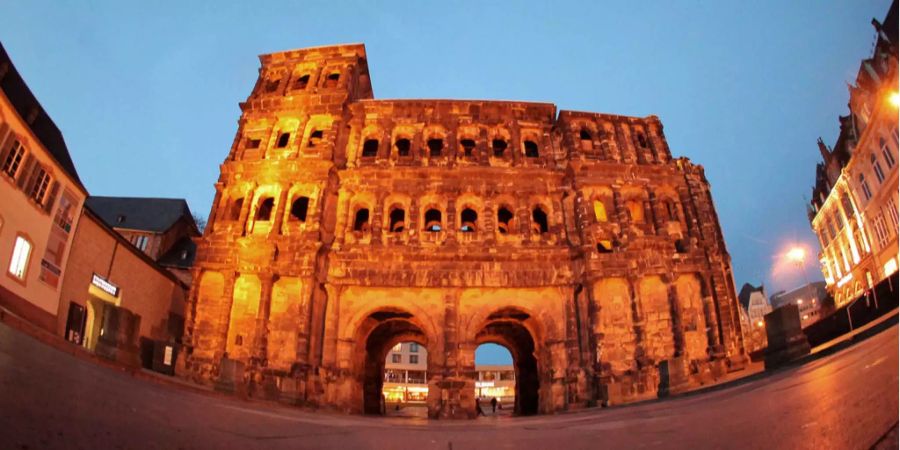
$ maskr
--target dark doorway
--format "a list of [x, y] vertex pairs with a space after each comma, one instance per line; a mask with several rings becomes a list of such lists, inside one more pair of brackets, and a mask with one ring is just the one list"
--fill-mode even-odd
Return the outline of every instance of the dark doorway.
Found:
[[[365, 335], [365, 353], [359, 356], [364, 357], [363, 370], [363, 413], [373, 415], [385, 415], [388, 404], [384, 391], [386, 360], [392, 352], [396, 345], [400, 343], [415, 343], [419, 349], [423, 350], [420, 355], [415, 352], [408, 352], [406, 364], [414, 354], [417, 358], [425, 357], [424, 349], [426, 345], [424, 334], [417, 326], [410, 321], [411, 314], [398, 311], [384, 311], [370, 315], [362, 325], [362, 331], [370, 330]], [[427, 384], [426, 374], [414, 373], [415, 381], [423, 381], [419, 384]], [[416, 361], [421, 365], [421, 361]]]
[[66, 325], [65, 338], [70, 342], [80, 345], [82, 345], [84, 341], [84, 334], [87, 315], [86, 308], [79, 304], [70, 301], [70, 305]]

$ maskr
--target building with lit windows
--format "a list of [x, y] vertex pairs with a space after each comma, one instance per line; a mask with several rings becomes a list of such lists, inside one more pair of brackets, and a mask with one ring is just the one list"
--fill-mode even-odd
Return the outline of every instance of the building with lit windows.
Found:
[[[413, 342], [395, 344], [385, 359], [383, 391], [386, 404], [403, 403], [425, 403], [428, 394], [427, 375], [427, 352], [425, 347]], [[513, 407], [515, 398], [515, 371], [512, 365], [476, 365], [477, 374], [475, 383], [476, 397], [488, 400], [495, 397], [503, 404]]]
[[764, 285], [754, 286], [746, 282], [742, 287], [738, 295], [738, 300], [746, 314], [746, 325], [745, 332], [747, 340], [745, 344], [749, 351], [754, 351], [767, 346], [767, 337], [764, 325], [764, 316], [773, 310], [772, 306], [766, 294]]
[[847, 304], [881, 281], [897, 272], [898, 250], [898, 169], [898, 107], [900, 100], [898, 92], [897, 1], [894, 0], [883, 22], [872, 19], [877, 35], [872, 56], [862, 61], [854, 85], [850, 86], [849, 114], [839, 118], [840, 131], [836, 144], [831, 149], [820, 139], [818, 145], [824, 161], [817, 165], [815, 185], [809, 211], [811, 224], [820, 241], [821, 251], [819, 257], [828, 290], [834, 298], [837, 308]]
[[0, 307], [48, 331], [55, 329], [61, 282], [66, 269], [67, 254], [71, 244], [71, 236], [87, 193], [77, 173], [62, 134], [30, 90], [16, 69], [5, 49], [0, 44], [0, 200], [0, 265], [4, 274], [0, 278]]
[[790, 304], [797, 304], [801, 327], [804, 328], [816, 322], [830, 312], [825, 305], [828, 294], [825, 282], [820, 281], [807, 284], [795, 289], [788, 291], [781, 291], [772, 295], [771, 299], [771, 303], [774, 308], [778, 308]]

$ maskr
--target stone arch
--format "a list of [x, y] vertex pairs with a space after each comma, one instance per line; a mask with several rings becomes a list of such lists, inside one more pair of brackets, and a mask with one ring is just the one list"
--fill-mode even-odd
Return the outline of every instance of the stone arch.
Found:
[[324, 139], [324, 134], [332, 128], [334, 118], [330, 115], [312, 115], [306, 125], [303, 137], [301, 148], [313, 150], [313, 149], [317, 150], [321, 147], [321, 143]]
[[[247, 218], [248, 224], [247, 228], [250, 233], [257, 234], [264, 234], [270, 231], [275, 220], [275, 211], [277, 210], [281, 187], [277, 185], [263, 185], [256, 188], [253, 193], [253, 201], [250, 206], [250, 210]], [[270, 208], [270, 214], [268, 219], [258, 219], [261, 208]], [[267, 199], [272, 199], [271, 204], [265, 204]]]
[[641, 310], [641, 316], [645, 323], [645, 335], [643, 340], [645, 351], [648, 357], [657, 362], [669, 359], [674, 356], [675, 349], [671, 323], [671, 305], [669, 299], [668, 286], [660, 277], [655, 275], [641, 278], [638, 288]]
[[[391, 233], [402, 233], [410, 229], [410, 208], [412, 201], [408, 195], [400, 194], [391, 194], [384, 200], [383, 205], [384, 226], [386, 232]], [[397, 211], [402, 211], [402, 219], [397, 212]], [[403, 222], [400, 224], [398, 220]]]
[[[480, 234], [482, 231], [484, 220], [484, 203], [482, 199], [472, 194], [463, 194], [456, 200], [456, 208], [458, 216], [456, 222], [459, 226], [461, 231], [463, 227], [468, 226], [474, 228], [470, 231]], [[475, 213], [474, 222], [472, 217], [468, 217], [467, 209]]]
[[296, 360], [298, 332], [304, 330], [306, 296], [303, 295], [303, 284], [299, 277], [280, 277], [272, 287], [267, 339], [267, 368], [288, 373]]
[[[506, 239], [513, 239], [512, 235], [519, 234], [519, 225], [517, 221], [517, 203], [516, 199], [509, 195], [499, 195], [492, 201], [495, 206], [494, 217], [497, 229], [495, 231], [497, 235], [504, 235]], [[509, 214], [503, 213], [505, 209]]]
[[[348, 229], [348, 235], [352, 235], [360, 239], [370, 235], [374, 208], [376, 202], [375, 195], [369, 192], [362, 192], [354, 194], [349, 202], [347, 221]], [[365, 218], [366, 226], [360, 227], [358, 223], [364, 210], [366, 210]]]
[[496, 308], [479, 320], [473, 342], [475, 347], [485, 343], [495, 343], [508, 349], [513, 358], [516, 382], [516, 394], [514, 413], [518, 415], [532, 415], [549, 410], [547, 399], [550, 391], [549, 381], [541, 374], [547, 372], [548, 360], [540, 356], [549, 353], [542, 347], [544, 342], [537, 319], [524, 309], [516, 306]]
[[458, 155], [465, 159], [473, 159], [478, 157], [479, 128], [474, 125], [465, 125], [458, 128], [456, 133], [457, 135]]
[[196, 284], [197, 293], [196, 298], [195, 323], [192, 331], [195, 338], [195, 346], [193, 352], [194, 357], [210, 359], [215, 358], [216, 347], [212, 345], [214, 341], [208, 339], [196, 341], [196, 336], [220, 336], [224, 331], [225, 324], [221, 323], [220, 317], [222, 308], [226, 308], [226, 301], [224, 297], [225, 285], [225, 276], [220, 272], [204, 270]]
[[519, 145], [521, 155], [526, 158], [538, 159], [551, 150], [543, 148], [543, 139], [541, 138], [542, 134], [539, 130], [523, 129], [520, 133], [520, 139], [521, 141]]
[[[442, 158], [448, 155], [449, 146], [448, 137], [449, 135], [447, 131], [443, 126], [437, 125], [429, 125], [424, 128], [423, 133], [423, 137], [426, 145], [426, 154], [428, 158]], [[437, 141], [440, 141], [439, 146]]]
[[[357, 151], [357, 156], [359, 159], [366, 158], [375, 158], [379, 156], [380, 150], [383, 145], [384, 131], [382, 127], [376, 124], [369, 124], [361, 131], [359, 144]], [[370, 143], [374, 141], [374, 146]]]
[[633, 323], [633, 300], [631, 296], [628, 280], [623, 278], [606, 278], [596, 282], [593, 287], [593, 299], [596, 305], [593, 331], [597, 339], [596, 357], [601, 369], [601, 374], [609, 373], [614, 377], [622, 375], [635, 368], [635, 356], [636, 344]]
[[261, 291], [261, 283], [259, 277], [253, 274], [242, 274], [235, 280], [226, 346], [226, 351], [231, 359], [246, 360], [252, 356], [254, 343], [256, 338], [256, 320], [259, 307]]
[[409, 125], [396, 125], [392, 131], [391, 138], [391, 150], [390, 152], [391, 158], [412, 158], [414, 154], [415, 150], [414, 140], [417, 133], [416, 127]]
[[641, 187], [635, 186], [628, 186], [622, 188], [620, 192], [623, 200], [623, 204], [626, 213], [633, 224], [644, 224], [649, 222], [650, 218], [646, 211], [647, 207], [648, 197], [646, 190]]
[[[282, 117], [277, 120], [272, 128], [269, 141], [270, 144], [266, 150], [265, 157], [267, 159], [286, 157], [296, 151], [297, 134], [300, 127], [300, 120], [295, 117]], [[286, 141], [283, 136], [287, 136]]]
[[489, 131], [488, 136], [489, 137], [490, 157], [505, 160], [511, 159], [511, 149], [513, 146], [511, 140], [511, 134], [507, 129], [500, 127], [495, 127]]
[[708, 324], [706, 322], [703, 310], [703, 287], [696, 273], [679, 275], [675, 282], [676, 294], [679, 307], [684, 338], [684, 351], [690, 360], [708, 360], [707, 349], [709, 345], [707, 331]]
[[440, 218], [441, 231], [445, 230], [447, 222], [446, 211], [446, 201], [440, 196], [436, 194], [431, 194], [423, 196], [419, 200], [419, 220], [420, 228], [425, 229], [432, 225], [425, 219], [429, 218], [429, 210], [435, 210], [439, 211], [441, 215]]
[[[286, 197], [286, 203], [284, 211], [284, 216], [279, 220], [282, 220], [282, 229], [284, 234], [288, 234], [296, 233], [313, 226], [317, 222], [315, 219], [317, 208], [320, 189], [317, 184], [291, 184]], [[302, 220], [294, 215], [293, 206], [302, 197], [307, 198], [306, 211], [306, 219]]]
[[532, 196], [529, 200], [529, 216], [531, 220], [532, 234], [539, 235], [551, 232], [554, 225], [553, 218], [553, 214], [552, 202], [545, 196]]

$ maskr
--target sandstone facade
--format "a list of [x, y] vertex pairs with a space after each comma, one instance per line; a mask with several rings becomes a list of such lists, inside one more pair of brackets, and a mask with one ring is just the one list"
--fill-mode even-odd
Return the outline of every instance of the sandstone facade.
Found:
[[224, 356], [245, 366], [243, 386], [262, 395], [356, 412], [378, 412], [385, 355], [396, 343], [413, 341], [427, 348], [430, 416], [460, 418], [474, 417], [475, 348], [484, 342], [500, 343], [511, 350], [517, 373], [517, 411], [522, 414], [551, 412], [601, 403], [621, 403], [656, 395], [659, 386], [689, 387], [745, 361], [730, 263], [703, 169], [684, 158], [672, 159], [659, 119], [556, 110], [553, 104], [497, 101], [374, 100], [363, 45], [341, 45], [262, 55], [259, 80], [245, 103], [232, 149], [223, 165], [206, 231], [199, 240], [187, 325], [183, 374], [209, 383], [217, 378]]

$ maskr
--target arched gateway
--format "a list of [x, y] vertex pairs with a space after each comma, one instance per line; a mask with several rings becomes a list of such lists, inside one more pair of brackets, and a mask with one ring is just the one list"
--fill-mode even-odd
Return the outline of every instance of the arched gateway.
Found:
[[199, 239], [180, 374], [224, 389], [296, 404], [316, 405], [356, 413], [381, 414], [385, 355], [397, 342], [413, 342], [427, 349], [427, 403], [430, 418], [472, 418], [475, 414], [475, 350], [481, 343], [497, 343], [511, 350], [516, 374], [516, 413], [522, 415], [638, 400], [708, 382], [745, 360], [730, 265], [703, 169], [684, 158], [672, 159], [659, 119], [564, 111], [546, 103], [422, 100], [373, 100], [364, 46], [356, 44], [288, 51], [261, 56], [260, 78], [242, 109], [238, 132], [222, 170], [204, 236]]

